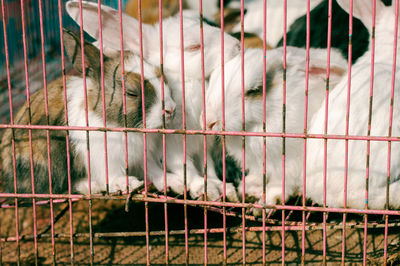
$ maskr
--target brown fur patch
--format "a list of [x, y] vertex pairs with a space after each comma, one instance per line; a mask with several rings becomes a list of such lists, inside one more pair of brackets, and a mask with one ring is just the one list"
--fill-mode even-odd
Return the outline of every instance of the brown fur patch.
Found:
[[[159, 0], [146, 0], [141, 2], [141, 10], [142, 22], [148, 24], [155, 24], [159, 22]], [[165, 18], [172, 16], [179, 12], [179, 0], [162, 0], [162, 17]], [[126, 7], [126, 13], [131, 16], [138, 19], [138, 0], [130, 0]], [[186, 1], [183, 1], [183, 8], [187, 7]]]
[[[230, 8], [224, 8], [224, 31], [230, 33], [231, 33], [233, 29], [241, 20], [241, 11], [240, 9]], [[217, 12], [214, 16], [214, 22], [219, 26], [221, 26], [221, 12]]]
[[[29, 129], [7, 129], [4, 134], [0, 145], [2, 165], [3, 178], [5, 178], [6, 187], [6, 191], [14, 193], [13, 154], [12, 142], [15, 142], [16, 172], [17, 176], [18, 192], [31, 192], [31, 171], [30, 154], [32, 153], [35, 182], [35, 191], [38, 193], [49, 193], [48, 151], [48, 144], [50, 148], [53, 190], [54, 193], [60, 193], [65, 192], [67, 181], [65, 177], [67, 168], [66, 153], [66, 131], [62, 130], [49, 130], [50, 141], [48, 142], [46, 130], [31, 130], [31, 137], [32, 149], [30, 144]], [[32, 125], [55, 125], [62, 126], [66, 125], [65, 120], [64, 89], [62, 79], [59, 79], [48, 84], [48, 104], [49, 116], [46, 118], [45, 105], [45, 95], [44, 88], [31, 95], [30, 106], [30, 113], [26, 102], [20, 109], [15, 116], [15, 124], [28, 125], [30, 120]]]
[[[244, 45], [245, 49], [250, 48], [263, 48], [263, 40], [256, 35], [257, 34], [246, 32], [244, 32]], [[241, 40], [241, 32], [237, 32], [235, 33], [231, 33], [230, 35], [239, 40]], [[270, 45], [266, 44], [266, 49], [269, 50], [273, 48]]]

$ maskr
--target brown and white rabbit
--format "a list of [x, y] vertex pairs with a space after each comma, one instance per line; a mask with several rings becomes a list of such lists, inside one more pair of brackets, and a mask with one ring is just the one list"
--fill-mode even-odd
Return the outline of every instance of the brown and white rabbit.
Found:
[[[202, 77], [201, 54], [200, 23], [199, 18], [183, 15], [184, 46], [184, 61], [186, 109], [186, 128], [201, 130], [198, 120], [202, 109]], [[163, 20], [163, 51], [164, 61], [163, 68], [165, 76], [177, 106], [177, 112], [173, 123], [169, 128], [182, 129], [182, 92], [180, 22], [179, 16], [174, 16]], [[202, 195], [204, 191], [203, 166], [203, 136], [187, 135], [187, 183], [192, 197], [196, 198]], [[183, 192], [183, 177], [184, 173], [183, 162], [184, 157], [182, 136], [169, 134], [167, 138], [167, 152], [168, 184], [174, 191], [179, 193]], [[204, 55], [205, 77], [206, 81], [216, 68], [220, 68], [221, 56], [221, 34], [220, 29], [203, 23], [204, 39]], [[103, 18], [103, 41], [104, 47], [119, 50], [120, 46], [120, 34], [115, 29], [119, 24], [119, 12], [103, 4], [101, 8]], [[150, 25], [142, 24], [143, 50], [144, 59], [151, 64], [158, 66], [160, 61], [159, 25]], [[140, 44], [139, 25], [137, 20], [123, 13], [124, 48], [140, 55]], [[95, 39], [99, 39], [97, 17], [98, 19], [98, 9], [96, 4], [82, 1], [83, 25], [84, 30]], [[218, 178], [214, 170], [213, 161], [208, 159], [208, 183], [207, 187], [209, 199], [218, 199], [222, 191], [223, 184]], [[224, 53], [226, 62], [239, 52], [239, 42], [227, 34], [224, 37], [225, 49]], [[79, 10], [79, 5], [77, 1], [69, 1], [66, 5], [67, 12], [78, 24], [80, 23]], [[227, 184], [227, 199], [237, 200], [234, 184]], [[164, 188], [164, 182], [162, 178], [153, 181], [154, 185], [159, 189]]]
[[[86, 131], [77, 131], [69, 131], [71, 150], [71, 163], [74, 191], [85, 194], [90, 190], [87, 175], [88, 168], [87, 155], [87, 147], [90, 147], [91, 193], [106, 191], [106, 180], [104, 132], [89, 132], [87, 137]], [[104, 56], [104, 90], [107, 127], [124, 127], [123, 98], [121, 67], [121, 56], [110, 58]], [[103, 111], [100, 60], [100, 51], [90, 43], [84, 42], [88, 111], [88, 123], [90, 127], [103, 127]], [[127, 52], [124, 60], [130, 65], [125, 70], [126, 106], [126, 127], [142, 127], [142, 100], [140, 68], [139, 58]], [[126, 189], [124, 132], [107, 132], [109, 191], [113, 192]], [[146, 118], [146, 126], [150, 128], [158, 128], [162, 126], [161, 91], [160, 87], [161, 83], [154, 68], [144, 62], [144, 70], [145, 76], [144, 83]], [[54, 193], [61, 193], [67, 191], [67, 172], [65, 131], [51, 131], [51, 152]], [[67, 76], [67, 92], [68, 126], [86, 126], [86, 116], [84, 96], [84, 79], [80, 76]], [[48, 178], [46, 133], [40, 130], [32, 130], [33, 154], [36, 193], [48, 193]], [[16, 158], [18, 186], [18, 192], [27, 192], [31, 191], [28, 130], [14, 130], [16, 149]], [[142, 184], [144, 159], [143, 152], [143, 133], [128, 133], [128, 143], [129, 185], [132, 190]], [[50, 119], [48, 124], [62, 126], [66, 125], [65, 119], [62, 80], [58, 80], [48, 85]], [[64, 29], [64, 45], [74, 67], [78, 72], [82, 73], [81, 40], [70, 32]], [[8, 130], [2, 140], [2, 157], [5, 176], [9, 182], [8, 190], [12, 192], [13, 172], [11, 145], [12, 131]], [[159, 160], [160, 152], [157, 148], [158, 135], [149, 134], [148, 157], [149, 179], [152, 174], [162, 174], [163, 170]], [[40, 90], [32, 96], [31, 107], [32, 125], [47, 125], [43, 104], [44, 91]], [[171, 99], [168, 86], [164, 86], [165, 90], [165, 105], [166, 118], [169, 122], [174, 114], [175, 104]], [[29, 115], [25, 104], [15, 118], [16, 123], [27, 124]]]

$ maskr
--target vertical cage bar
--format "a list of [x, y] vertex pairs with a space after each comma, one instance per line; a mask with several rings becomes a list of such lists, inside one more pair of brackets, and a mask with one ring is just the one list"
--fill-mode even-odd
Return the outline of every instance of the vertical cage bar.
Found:
[[[350, 106], [351, 84], [351, 76], [352, 54], [352, 44], [353, 22], [353, 0], [350, 0], [349, 13], [349, 33], [348, 56], [348, 89], [347, 93], [346, 114], [346, 122], [345, 135], [348, 136], [349, 134], [349, 126]], [[347, 208], [347, 191], [348, 169], [348, 138], [345, 141], [345, 162], [344, 185], [344, 208]], [[343, 215], [343, 224], [342, 247], [342, 266], [345, 262], [346, 244], [346, 219], [347, 217], [345, 212]]]
[[[225, 77], [224, 66], [224, 0], [220, 0], [220, 14], [221, 36], [221, 82], [222, 104], [222, 117], [221, 121], [222, 127], [222, 131], [225, 131], [225, 80], [224, 75]], [[224, 134], [222, 137], [222, 159], [223, 181], [223, 202], [226, 203], [226, 137]], [[227, 253], [226, 230], [226, 208], [227, 207], [223, 206], [223, 246], [223, 264], [226, 265], [227, 263]]]
[[[396, 0], [395, 9], [395, 29], [393, 45], [393, 62], [392, 69], [391, 94], [389, 122], [388, 137], [392, 137], [393, 113], [394, 109], [393, 104], [394, 106], [394, 98], [396, 77], [397, 57], [398, 35], [399, 8], [399, 0]], [[391, 169], [391, 146], [392, 142], [388, 140], [388, 149], [387, 170], [386, 193], [386, 200], [385, 209], [388, 210], [389, 208], [389, 199], [390, 193], [389, 188], [391, 172], [390, 167]], [[384, 243], [384, 265], [387, 265], [387, 261], [388, 233], [388, 222], [389, 216], [385, 214], [385, 220]]]
[[[372, 112], [373, 104], [373, 94], [374, 74], [375, 52], [375, 29], [376, 7], [376, 0], [373, 0], [372, 21], [372, 26], [371, 47], [371, 64], [370, 87], [369, 108], [368, 125], [368, 129], [367, 136], [370, 137], [371, 133]], [[367, 140], [367, 144], [366, 167], [366, 178], [365, 182], [366, 186], [365, 195], [365, 209], [368, 209], [368, 201], [369, 197], [368, 192], [369, 192], [370, 158], [370, 142], [371, 141]], [[363, 252], [363, 264], [366, 265], [367, 249], [367, 240], [368, 220], [368, 216], [364, 214], [364, 229]]]
[[[44, 94], [46, 119], [47, 125], [50, 125], [49, 113], [48, 96], [47, 80], [46, 69], [45, 43], [44, 37], [42, 5], [42, 0], [38, 0], [39, 8], [40, 31], [41, 41], [42, 70], [43, 74]], [[53, 199], [49, 198], [50, 206], [50, 212], [51, 232], [52, 254], [52, 262], [54, 266], [56, 263], [55, 238], [54, 225], [54, 212]], [[52, 187], [52, 171], [51, 152], [51, 148], [50, 131], [46, 129], [47, 147], [48, 166], [49, 184], [49, 195], [53, 194]]]
[[[283, 92], [282, 115], [282, 133], [286, 132], [285, 124], [286, 116], [285, 118], [286, 108], [286, 74], [287, 66], [286, 62], [287, 44], [287, 0], [284, 0], [283, 5], [284, 3], [284, 8], [283, 13], [284, 11], [283, 36], [283, 77], [282, 84], [283, 89], [282, 94]], [[282, 203], [284, 206], [286, 201], [285, 192], [285, 136], [282, 139]], [[286, 264], [285, 263], [285, 210], [282, 210], [282, 265]]]
[[[9, 57], [8, 42], [7, 31], [5, 17], [6, 17], [4, 0], [1, 0], [1, 7], [3, 27], [4, 41], [4, 45], [6, 61], [7, 82], [8, 90], [9, 105], [10, 115], [10, 124], [14, 126], [13, 105], [13, 100], [11, 88], [10, 60]], [[15, 208], [15, 215], [16, 245], [17, 243], [16, 251], [17, 255], [18, 265], [20, 264], [20, 247], [19, 224], [18, 200], [18, 199], [15, 196], [14, 200]], [[14, 187], [14, 193], [17, 194], [17, 186], [16, 163], [16, 157], [15, 144], [14, 129], [10, 129], [12, 130], [12, 140], [11, 138], [12, 150], [13, 177]]]
[[[307, 129], [308, 123], [307, 125], [308, 111], [308, 102], [309, 80], [309, 74], [310, 54], [309, 49], [310, 51], [310, 0], [308, 0], [306, 4], [307, 4], [306, 22], [306, 69], [305, 92], [304, 115], [304, 133], [307, 134]], [[306, 205], [306, 177], [307, 147], [307, 138], [304, 138], [303, 147], [303, 183], [302, 200], [302, 204], [304, 208]], [[304, 210], [302, 213], [302, 264], [305, 265], [305, 245], [306, 231], [305, 227], [306, 221], [306, 213]]]
[[[87, 88], [86, 75], [84, 44], [83, 21], [82, 0], [79, 0], [80, 27], [81, 50], [82, 64], [82, 73], [84, 89], [85, 116], [86, 127], [89, 127], [88, 108]], [[90, 255], [89, 254], [90, 261], [90, 265], [94, 265], [94, 254], [93, 237], [92, 214], [92, 201], [91, 196], [89, 199], [89, 208], [88, 212], [89, 216], [89, 233]], [[89, 196], [92, 194], [91, 189], [91, 178], [90, 147], [89, 130], [86, 130], [86, 141], [87, 159], [88, 165], [87, 169], [88, 181], [88, 186]]]
[[[105, 127], [107, 126], [106, 115], [105, 88], [104, 81], [104, 64], [103, 43], [102, 23], [101, 12], [101, 1], [98, 1], [98, 22], [99, 28], [100, 56], [100, 75], [101, 73], [100, 80], [101, 84], [102, 104], [103, 126]], [[108, 161], [107, 136], [107, 132], [104, 132], [104, 141], [105, 163], [105, 167], [106, 189], [106, 194], [109, 194], [109, 182]]]
[[[162, 0], [159, 0], [159, 14], [160, 46], [160, 69], [161, 75], [160, 79], [161, 83], [161, 89], [162, 111], [162, 128], [164, 129], [166, 128], [165, 121], [165, 100], [164, 77], [164, 70], [163, 66], [164, 62], [163, 55], [163, 21], [162, 4]], [[168, 207], [167, 203], [164, 203], [164, 217], [165, 239], [165, 264], [169, 266], [169, 247], [168, 212]], [[164, 187], [164, 197], [167, 197], [167, 192], [168, 188], [167, 179], [166, 144], [166, 134], [164, 133], [162, 134], [163, 152], [162, 150], [163, 156], [163, 165]]]
[[[266, 73], [266, 60], [267, 56], [266, 52], [267, 48], [267, 17], [266, 0], [263, 0], [263, 73], [263, 78], [262, 82], [263, 90], [263, 132], [266, 133]], [[263, 229], [262, 234], [262, 252], [263, 250], [262, 259], [262, 264], [266, 266], [266, 209], [262, 209], [262, 225]], [[263, 137], [263, 196], [262, 194], [263, 200], [263, 204], [266, 204], [266, 137]], [[269, 212], [273, 212], [270, 209]]]
[[[179, 0], [179, 8], [180, 30], [180, 35], [181, 57], [181, 73], [182, 95], [182, 127], [185, 132], [186, 128], [186, 116], [185, 112], [186, 108], [185, 93], [185, 82], [184, 59], [184, 46], [183, 23], [183, 7], [182, 0]], [[185, 201], [187, 200], [187, 160], [186, 133], [184, 133], [182, 137], [183, 137], [183, 160], [184, 196]], [[189, 232], [188, 231], [188, 222], [187, 209], [187, 205], [185, 202], [184, 206], [184, 213], [185, 235], [185, 260], [186, 264], [189, 264], [189, 255], [188, 236]]]
[[[325, 103], [324, 134], [327, 135], [328, 133], [328, 118], [329, 112], [328, 114], [329, 102], [329, 90], [330, 86], [329, 82], [330, 78], [330, 61], [332, 26], [332, 0], [329, 0], [328, 7], [328, 22], [327, 45], [327, 63], [326, 82]], [[323, 191], [324, 189], [323, 198], [323, 207], [326, 208], [327, 184], [327, 139], [324, 139], [324, 162], [323, 177], [324, 181], [323, 182]], [[326, 265], [327, 229], [326, 226], [327, 212], [323, 212], [323, 265]]]
[[[126, 101], [126, 95], [125, 74], [124, 53], [124, 46], [123, 41], [124, 43], [123, 34], [122, 9], [122, 7], [121, 0], [118, 0], [118, 13], [119, 19], [120, 41], [120, 47], [121, 69], [122, 86], [123, 100], [123, 118], [124, 128], [127, 128], [127, 122]], [[124, 133], [125, 161], [125, 168], [126, 182], [126, 186], [127, 194], [129, 194], [129, 170], [128, 155], [129, 157], [128, 150], [128, 138], [126, 130]]]
[[[139, 28], [140, 50], [140, 58], [141, 80], [141, 86], [142, 102], [145, 103], [144, 77], [143, 49], [143, 44], [142, 23], [142, 19], [141, 0], [138, 0], [138, 16]], [[150, 243], [149, 222], [148, 203], [149, 202], [145, 201], [145, 216], [146, 238], [146, 261], [147, 265], [150, 265], [150, 250], [149, 241]], [[147, 167], [147, 134], [143, 132], [143, 136], [144, 170], [145, 192], [145, 196], [147, 199], [148, 193]], [[146, 128], [146, 123], [145, 104], [142, 104], [142, 108], [143, 128]]]
[[[200, 31], [201, 65], [202, 81], [202, 85], [203, 103], [202, 101], [203, 109], [203, 117], [202, 115], [203, 123], [203, 128], [205, 129], [207, 128], [206, 115], [206, 94], [205, 79], [204, 48], [204, 41], [203, 18], [203, 4], [202, 0], [199, 0], [199, 4], [200, 26]], [[204, 147], [203, 145], [204, 161], [204, 169], [203, 167], [204, 175], [204, 200], [207, 201], [207, 158], [208, 160], [207, 153], [207, 136], [203, 134], [203, 139]], [[208, 237], [207, 233], [208, 223], [207, 215], [208, 217], [208, 211], [207, 206], [204, 206], [204, 265], [208, 265], [208, 257], [207, 250], [208, 246], [207, 241]]]
[[[61, 0], [58, 0], [58, 13], [60, 36], [61, 63], [62, 71], [63, 92], [64, 98], [65, 125], [68, 125], [68, 114], [67, 97], [66, 74], [65, 62], [64, 45], [63, 33], [62, 10], [62, 4]], [[69, 211], [69, 215], [70, 243], [70, 247], [71, 265], [74, 265], [74, 253], [73, 230], [73, 218], [72, 199], [70, 198], [68, 199]], [[72, 193], [71, 167], [70, 149], [69, 140], [69, 132], [70, 131], [66, 130], [66, 142], [67, 164], [68, 190], [69, 197]]]
[[[241, 50], [241, 90], [242, 96], [241, 94], [242, 116], [242, 131], [244, 132], [246, 131], [245, 118], [245, 80], [244, 73], [245, 75], [244, 62], [244, 4], [244, 0], [241, 0], [240, 18], [241, 34]], [[242, 137], [242, 203], [245, 203], [246, 198], [245, 197], [245, 180], [246, 164], [245, 159], [246, 161], [245, 150], [246, 145], [245, 138], [245, 134]], [[246, 209], [242, 207], [242, 261], [243, 265], [246, 265]]]
[[[23, 41], [24, 59], [25, 76], [26, 94], [27, 99], [28, 117], [28, 125], [31, 126], [31, 117], [30, 94], [29, 82], [28, 63], [27, 45], [26, 38], [26, 27], [25, 22], [24, 5], [24, 1], [20, 0], [21, 10], [22, 32]], [[33, 219], [34, 243], [34, 248], [35, 252], [34, 257], [35, 261], [35, 265], [38, 265], [38, 253], [37, 230], [37, 222], [36, 203], [36, 199], [32, 198]], [[32, 194], [35, 195], [35, 186], [34, 167], [34, 163], [32, 143], [32, 129], [28, 129], [29, 138], [30, 160], [31, 181], [32, 187]]]

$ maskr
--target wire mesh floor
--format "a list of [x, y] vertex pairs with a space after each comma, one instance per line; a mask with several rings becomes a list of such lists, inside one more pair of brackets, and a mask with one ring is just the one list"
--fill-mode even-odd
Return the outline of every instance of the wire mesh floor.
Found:
[[[92, 200], [93, 217], [93, 243], [94, 251], [93, 262], [97, 265], [134, 265], [146, 264], [146, 251], [144, 203], [130, 203], [129, 213], [125, 211], [125, 202], [121, 200]], [[73, 204], [74, 238], [74, 262], [80, 265], [90, 263], [89, 226], [88, 215], [89, 201], [78, 201]], [[171, 265], [185, 264], [186, 260], [183, 211], [183, 206], [175, 204], [168, 204], [169, 230], [168, 260]], [[152, 265], [166, 264], [166, 256], [163, 212], [164, 204], [149, 203], [150, 249], [150, 261]], [[204, 264], [203, 208], [188, 207], [189, 240], [189, 265]], [[71, 263], [71, 257], [69, 237], [69, 225], [68, 204], [55, 204], [56, 219], [55, 228], [56, 263]], [[4, 265], [16, 264], [17, 259], [17, 245], [15, 241], [11, 241], [15, 235], [15, 209], [0, 209], [0, 224], [2, 240], [1, 246]], [[38, 246], [38, 261], [40, 265], [52, 264], [52, 248], [50, 230], [50, 210], [48, 205], [37, 206]], [[22, 265], [29, 265], [35, 262], [35, 255], [33, 239], [33, 219], [31, 207], [24, 207], [19, 209], [20, 225], [20, 253]], [[363, 229], [362, 220], [355, 217], [352, 221], [349, 216], [349, 225], [360, 222], [360, 226], [355, 225], [346, 229], [346, 264], [360, 264], [363, 260]], [[237, 217], [227, 217], [228, 232], [227, 241], [228, 264], [242, 264], [242, 246], [241, 219]], [[377, 225], [373, 228], [368, 229], [367, 252], [369, 264], [382, 265], [384, 242], [384, 228]], [[306, 256], [305, 260], [307, 264], [320, 264], [323, 259], [323, 241], [322, 230], [318, 229], [306, 230]], [[246, 231], [246, 265], [262, 265], [262, 232]], [[340, 263], [342, 254], [342, 229], [328, 226], [327, 233], [327, 262], [333, 264]], [[282, 235], [280, 230], [266, 231], [266, 260], [268, 264], [281, 264], [282, 248]], [[301, 230], [285, 231], [286, 263], [301, 264]], [[221, 233], [208, 233], [208, 264], [214, 265], [223, 263], [223, 242]], [[389, 229], [388, 242], [389, 262], [400, 263], [397, 256], [400, 252], [400, 229], [395, 227]], [[208, 217], [209, 229], [222, 227], [222, 214], [210, 211]], [[247, 226], [261, 226], [261, 223], [251, 222]]]

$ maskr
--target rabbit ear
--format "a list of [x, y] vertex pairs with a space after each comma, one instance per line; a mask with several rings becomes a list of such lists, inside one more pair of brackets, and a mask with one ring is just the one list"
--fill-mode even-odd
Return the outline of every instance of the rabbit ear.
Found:
[[[353, 16], [361, 20], [364, 25], [366, 26], [370, 33], [371, 33], [372, 27], [372, 20], [373, 8], [374, 8], [373, 4], [373, 0], [353, 0]], [[337, 0], [337, 2], [346, 12], [350, 14], [350, 0]], [[379, 0], [377, 0], [376, 3], [376, 15], [378, 19], [380, 13], [385, 7], [383, 3]]]
[[[82, 73], [82, 57], [81, 42], [80, 38], [70, 31], [66, 29], [63, 29], [63, 34], [65, 50], [71, 61], [73, 66], [78, 72]], [[85, 59], [85, 67], [95, 71], [85, 71], [90, 76], [94, 75], [99, 72], [100, 66], [100, 53], [98, 49], [91, 44], [86, 41], [84, 45]]]
[[[101, 4], [102, 31], [103, 35], [103, 47], [112, 49], [121, 50], [120, 22], [119, 12], [112, 8]], [[124, 49], [133, 51], [133, 52], [138, 54], [140, 51], [139, 26], [138, 21], [122, 12], [123, 40]], [[97, 4], [98, 3], [82, 1], [82, 6], [83, 26], [84, 31], [97, 40], [99, 40], [99, 12]], [[67, 12], [75, 22], [79, 25], [81, 24], [79, 2], [77, 1], [69, 1], [66, 5]], [[144, 39], [148, 36], [154, 36], [154, 28], [151, 26], [146, 24], [142, 24], [142, 33]], [[146, 43], [146, 49], [145, 53], [152, 49], [151, 43], [150, 44]]]

